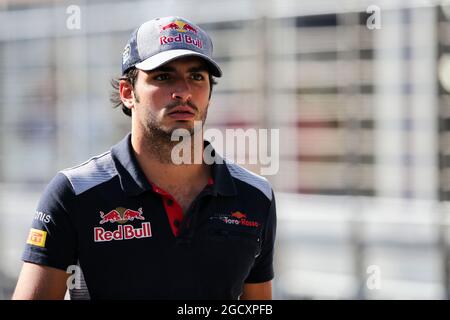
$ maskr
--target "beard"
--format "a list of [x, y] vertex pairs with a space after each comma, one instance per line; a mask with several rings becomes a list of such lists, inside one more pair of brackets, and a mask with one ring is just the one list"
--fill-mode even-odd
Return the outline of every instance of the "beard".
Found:
[[[165, 125], [154, 115], [149, 113], [147, 116], [147, 120], [144, 124], [145, 131], [146, 133], [144, 138], [148, 148], [158, 159], [162, 163], [172, 163], [171, 156], [172, 149], [178, 144], [180, 143], [180, 140], [172, 140], [172, 136], [180, 137], [179, 131], [174, 135], [174, 131], [178, 129], [185, 129], [186, 134], [181, 136], [181, 138], [190, 136], [192, 138], [196, 133], [193, 121], [186, 121], [184, 125]], [[171, 112], [172, 109], [181, 105], [185, 105], [191, 107], [194, 111], [196, 116], [194, 121], [201, 121], [203, 126], [206, 120], [208, 107], [200, 115], [197, 107], [191, 102], [189, 101], [185, 104], [177, 102], [172, 103], [166, 106], [166, 115]], [[191, 139], [192, 143], [195, 139]]]

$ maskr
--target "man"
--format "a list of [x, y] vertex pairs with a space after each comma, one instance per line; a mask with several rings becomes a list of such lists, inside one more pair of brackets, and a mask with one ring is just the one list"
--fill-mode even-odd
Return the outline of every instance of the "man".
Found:
[[[234, 164], [223, 162], [219, 155], [212, 152], [214, 163], [189, 161], [175, 165], [173, 149], [179, 142], [171, 139], [177, 129], [189, 133], [182, 138], [186, 139], [199, 133], [195, 128], [195, 121], [205, 122], [213, 83], [213, 76], [221, 77], [221, 70], [212, 57], [212, 43], [208, 35], [196, 25], [181, 17], [167, 17], [147, 21], [132, 34], [123, 54], [122, 77], [117, 83], [123, 112], [131, 117], [131, 133], [108, 152], [95, 157], [76, 167], [59, 172], [46, 189], [40, 200], [23, 256], [24, 263], [13, 299], [63, 299], [68, 283], [72, 299], [270, 299], [272, 294], [273, 256], [276, 222], [275, 200], [272, 189], [266, 180]], [[194, 149], [194, 143], [190, 144], [190, 161], [210, 147], [206, 141]]]

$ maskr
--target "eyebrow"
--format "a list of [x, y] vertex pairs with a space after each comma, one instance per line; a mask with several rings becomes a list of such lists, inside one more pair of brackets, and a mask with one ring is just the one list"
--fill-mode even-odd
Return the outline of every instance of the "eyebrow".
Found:
[[[176, 71], [174, 67], [168, 66], [162, 66], [155, 69], [148, 71], [149, 73], [164, 72], [174, 72]], [[188, 72], [202, 72], [206, 71], [207, 72], [209, 71], [207, 67], [204, 65], [200, 65], [198, 66], [194, 66], [188, 69]]]

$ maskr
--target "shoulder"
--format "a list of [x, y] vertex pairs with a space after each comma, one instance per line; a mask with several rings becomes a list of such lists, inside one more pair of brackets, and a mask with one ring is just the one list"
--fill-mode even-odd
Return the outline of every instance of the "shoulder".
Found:
[[252, 191], [257, 191], [255, 192], [261, 193], [271, 202], [273, 198], [273, 193], [271, 185], [267, 179], [261, 176], [256, 174], [245, 168], [233, 162], [225, 161], [226, 164], [231, 176], [238, 182], [242, 183], [245, 187]]
[[81, 164], [71, 168], [65, 169], [60, 172], [69, 182], [76, 196], [98, 185], [110, 180], [117, 175], [117, 172], [110, 151], [93, 157]]

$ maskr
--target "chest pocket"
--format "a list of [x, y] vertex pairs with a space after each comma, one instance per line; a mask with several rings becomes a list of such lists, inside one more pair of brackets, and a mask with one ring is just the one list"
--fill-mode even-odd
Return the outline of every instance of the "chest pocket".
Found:
[[249, 251], [253, 256], [253, 258], [257, 257], [261, 252], [262, 241], [260, 228], [255, 228], [237, 225], [227, 224], [211, 216], [208, 226], [208, 239], [214, 243], [225, 245], [229, 247], [234, 247], [238, 250]]

